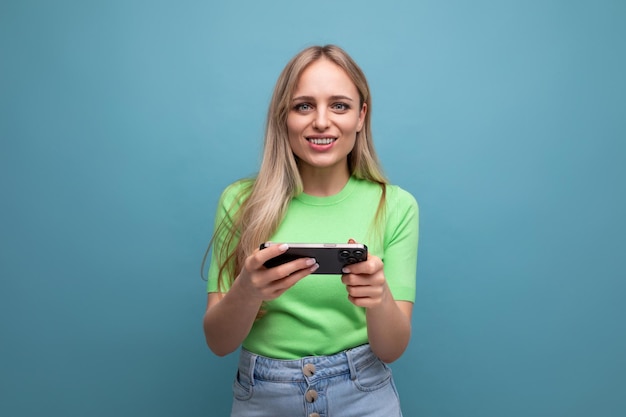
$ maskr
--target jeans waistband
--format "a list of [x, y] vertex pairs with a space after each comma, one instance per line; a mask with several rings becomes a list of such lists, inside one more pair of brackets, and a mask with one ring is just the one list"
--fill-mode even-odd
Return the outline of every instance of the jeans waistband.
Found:
[[244, 349], [241, 350], [238, 369], [241, 378], [249, 379], [249, 383], [253, 385], [255, 380], [282, 382], [311, 382], [320, 379], [349, 373], [352, 379], [356, 379], [356, 371], [365, 367], [378, 359], [371, 350], [368, 343], [330, 356], [312, 356], [294, 360], [287, 360], [275, 359], [257, 355]]

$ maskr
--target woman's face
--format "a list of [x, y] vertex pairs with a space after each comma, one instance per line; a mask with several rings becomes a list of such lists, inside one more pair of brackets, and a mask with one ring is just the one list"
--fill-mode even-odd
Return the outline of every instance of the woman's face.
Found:
[[362, 128], [367, 110], [366, 103], [361, 106], [357, 88], [343, 69], [330, 61], [322, 58], [309, 65], [302, 73], [293, 95], [287, 119], [288, 136], [291, 149], [299, 159], [300, 173], [322, 171], [332, 174], [349, 174], [347, 157], [355, 145], [356, 135]]

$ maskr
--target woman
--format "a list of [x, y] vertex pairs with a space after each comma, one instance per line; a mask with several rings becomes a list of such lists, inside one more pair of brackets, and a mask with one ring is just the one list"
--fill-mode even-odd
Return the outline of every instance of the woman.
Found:
[[[412, 306], [414, 301], [418, 226], [418, 206], [411, 194], [386, 182], [375, 153], [370, 130], [371, 101], [367, 81], [359, 66], [340, 48], [329, 45], [304, 49], [289, 62], [277, 81], [268, 112], [263, 158], [257, 178], [234, 183], [223, 192], [218, 209], [209, 274], [207, 307], [203, 322], [207, 344], [216, 355], [227, 355], [242, 346], [234, 393], [232, 416], [401, 416], [398, 396], [387, 364], [403, 354], [410, 339]], [[302, 258], [269, 269], [263, 266], [266, 261], [284, 252], [289, 245], [283, 243], [259, 250], [259, 244], [266, 241], [327, 243], [358, 242], [369, 246], [368, 260], [344, 268], [342, 275], [310, 275], [319, 267], [315, 259]]]

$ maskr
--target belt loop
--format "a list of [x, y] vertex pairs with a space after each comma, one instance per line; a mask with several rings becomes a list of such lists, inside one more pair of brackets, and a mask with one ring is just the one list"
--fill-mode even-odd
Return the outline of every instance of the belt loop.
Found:
[[248, 377], [251, 385], [255, 385], [255, 381], [254, 374], [257, 357], [257, 355], [255, 354], [250, 353], [249, 364], [248, 368], [249, 372], [249, 373]]
[[345, 352], [350, 372], [350, 379], [354, 381], [355, 380], [357, 379], [357, 373], [353, 358], [353, 351], [351, 350], [346, 350]]

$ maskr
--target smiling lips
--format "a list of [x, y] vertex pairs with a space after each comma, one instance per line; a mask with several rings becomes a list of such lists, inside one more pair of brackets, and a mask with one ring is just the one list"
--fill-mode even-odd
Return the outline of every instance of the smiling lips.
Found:
[[321, 138], [317, 137], [318, 138], [311, 137], [307, 137], [306, 140], [312, 144], [314, 145], [321, 146], [326, 146], [331, 144], [337, 140], [336, 138], [330, 137], [325, 137]]

